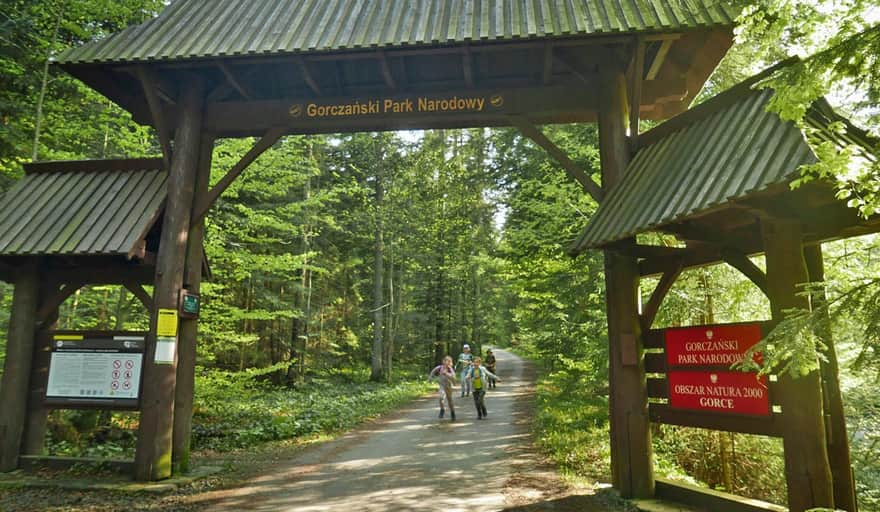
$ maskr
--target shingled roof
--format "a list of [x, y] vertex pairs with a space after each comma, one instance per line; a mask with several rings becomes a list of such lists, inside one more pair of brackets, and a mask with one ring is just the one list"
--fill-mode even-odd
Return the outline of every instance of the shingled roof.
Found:
[[[569, 251], [574, 254], [668, 226], [712, 212], [776, 186], [787, 185], [802, 166], [817, 161], [803, 130], [766, 109], [773, 90], [752, 90], [750, 84], [744, 84], [639, 136], [649, 141], [636, 154], [628, 165], [623, 180], [608, 195]], [[808, 110], [805, 123], [818, 131], [819, 138], [835, 141], [839, 146], [855, 144], [864, 148], [863, 156], [870, 160], [876, 159], [874, 145], [863, 133], [834, 112], [823, 98]], [[829, 129], [831, 123], [842, 122], [848, 129], [842, 132]]]
[[167, 176], [160, 158], [159, 159], [81, 161], [29, 164], [25, 166], [26, 174], [0, 200], [0, 256], [75, 255], [119, 255], [130, 257], [158, 219], [166, 196]]
[[413, 46], [476, 41], [505, 41], [535, 38], [557, 38], [608, 34], [680, 31], [733, 25], [735, 11], [728, 2], [708, 0], [558, 0], [553, 2], [528, 0], [175, 0], [157, 17], [100, 41], [69, 50], [57, 59], [63, 64], [142, 62], [183, 60], [248, 55], [267, 55]]

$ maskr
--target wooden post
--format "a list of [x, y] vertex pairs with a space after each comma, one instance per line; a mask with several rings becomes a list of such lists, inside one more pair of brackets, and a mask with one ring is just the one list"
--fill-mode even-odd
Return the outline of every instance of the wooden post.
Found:
[[[177, 382], [174, 415], [172, 461], [174, 472], [187, 473], [190, 468], [189, 460], [191, 437], [198, 324], [198, 319], [181, 318], [180, 337], [178, 353]], [[203, 248], [202, 244], [205, 230], [204, 218], [197, 219], [193, 218], [189, 233], [183, 285], [191, 292], [199, 293], [202, 276]], [[200, 154], [195, 189], [195, 204], [199, 204], [201, 199], [208, 193], [214, 142], [212, 135], [203, 135], [200, 145]]]
[[[813, 371], [807, 375], [795, 378], [786, 373], [778, 377], [779, 402], [782, 406], [782, 426], [789, 509], [793, 512], [802, 512], [809, 509], [823, 507], [834, 508], [832, 481], [827, 452], [819, 371]], [[800, 223], [794, 220], [762, 219], [761, 224], [767, 271], [767, 282], [772, 312], [775, 322], [783, 319], [785, 310], [796, 308], [805, 309], [809, 307], [809, 300], [798, 292], [798, 286], [809, 281], [804, 255]]]
[[21, 452], [23, 432], [26, 419], [29, 387], [36, 329], [36, 315], [38, 306], [40, 281], [36, 263], [30, 263], [22, 268], [17, 269], [11, 313], [8, 330], [5, 365], [0, 388], [0, 472], [7, 472], [17, 469], [19, 457]]
[[203, 114], [204, 84], [199, 76], [191, 76], [181, 81], [184, 88], [180, 97], [181, 114], [175, 134], [175, 144], [167, 187], [168, 192], [156, 268], [155, 290], [150, 333], [144, 364], [143, 388], [141, 400], [141, 409], [135, 460], [135, 478], [142, 481], [158, 480], [170, 477], [172, 472], [172, 432], [177, 369], [176, 348], [172, 351], [172, 362], [168, 364], [156, 364], [158, 313], [164, 309], [178, 310], [179, 292], [182, 286], [190, 221], [193, 210], [194, 189], [198, 163]]
[[[635, 256], [607, 250], [605, 254], [605, 270], [610, 366], [609, 372], [610, 388], [610, 425], [613, 486], [625, 497], [646, 498], [654, 496], [654, 484], [651, 437], [647, 403], [647, 394], [638, 304], [639, 268]], [[626, 82], [622, 70], [607, 66], [600, 68], [599, 135], [603, 186], [606, 194], [621, 180], [628, 161], [626, 130], [627, 125]]]
[[[50, 316], [42, 321], [35, 335], [34, 350], [29, 388], [27, 415], [22, 449], [22, 453], [26, 455], [39, 455], [43, 454], [45, 435], [49, 410], [45, 406], [43, 402], [48, 381], [48, 373], [51, 355], [51, 340], [49, 336], [49, 330], [56, 328], [59, 311], [57, 307], [51, 310]], [[40, 308], [44, 306], [51, 290], [58, 288], [53, 286], [43, 286], [41, 291]]]
[[[822, 318], [816, 334], [825, 345], [823, 353], [826, 360], [820, 362], [820, 370], [825, 411], [828, 454], [832, 477], [834, 494], [834, 501], [836, 508], [850, 512], [857, 512], [857, 503], [851, 463], [849, 442], [839, 381], [839, 367], [827, 307], [827, 298], [824, 288], [814, 288], [811, 297], [813, 308]], [[821, 244], [803, 248], [810, 282], [814, 284], [824, 283], [824, 264]]]

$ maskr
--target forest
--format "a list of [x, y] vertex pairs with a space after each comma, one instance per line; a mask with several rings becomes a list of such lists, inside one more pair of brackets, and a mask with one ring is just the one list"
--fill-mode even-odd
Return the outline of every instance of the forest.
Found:
[[[565, 251], [598, 206], [555, 160], [513, 128], [284, 137], [265, 153], [232, 185], [208, 215], [205, 246], [211, 277], [202, 287], [193, 449], [226, 451], [267, 441], [339, 431], [427, 392], [424, 376], [441, 355], [457, 353], [468, 342], [478, 353], [491, 346], [511, 348], [537, 362], [542, 370], [533, 428], [538, 444], [570, 477], [607, 482], [609, 475], [607, 341], [602, 253], [593, 251], [572, 259]], [[29, 161], [154, 156], [162, 153], [153, 130], [134, 123], [128, 113], [50, 64], [59, 52], [148, 19], [164, 6], [162, 0], [4, 0], [0, 13], [0, 193], [23, 175], [22, 164]], [[698, 102], [790, 55], [801, 54], [802, 63], [776, 78], [777, 109], [794, 119], [816, 96], [827, 95], [838, 110], [870, 130], [880, 126], [878, 6], [869, 1], [762, 1], [748, 2], [736, 43], [702, 92]], [[880, 512], [880, 321], [880, 238], [869, 236], [825, 244], [825, 270], [861, 510]], [[781, 441], [765, 437], [656, 425], [654, 440], [656, 474], [777, 503], [786, 502]], [[771, 308], [759, 290], [733, 268], [719, 266], [687, 270], [667, 298], [654, 324], [661, 327], [767, 319]], [[53, 411], [47, 446], [51, 454], [109, 456], [133, 454], [134, 414]], [[62, 305], [58, 329], [146, 330], [149, 318], [139, 300], [123, 287], [94, 286], [82, 289]], [[878, 169], [856, 176], [843, 176], [840, 168], [806, 169], [803, 179], [838, 177], [841, 198], [867, 217], [880, 210]], [[582, 168], [599, 178], [598, 134], [595, 125], [544, 126], [544, 132]], [[211, 179], [216, 181], [252, 146], [252, 139], [228, 139], [215, 145]], [[0, 359], [2, 363], [12, 288], [0, 283]], [[648, 279], [643, 294], [654, 288]]]

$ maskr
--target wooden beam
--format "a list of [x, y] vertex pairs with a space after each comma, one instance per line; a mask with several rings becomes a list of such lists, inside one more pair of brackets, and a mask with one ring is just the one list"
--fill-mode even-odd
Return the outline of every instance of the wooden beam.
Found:
[[161, 102], [158, 93], [159, 88], [158, 83], [159, 81], [154, 71], [146, 66], [141, 65], [135, 68], [138, 77], [141, 83], [151, 113], [153, 126], [156, 129], [163, 155], [164, 162], [167, 169], [170, 165], [171, 159], [171, 141], [169, 129], [166, 123]]
[[658, 284], [651, 295], [641, 314], [642, 327], [644, 331], [650, 329], [662, 304], [662, 302], [680, 275], [683, 269], [681, 265], [678, 265], [664, 272]]
[[397, 84], [393, 76], [388, 57], [385, 52], [380, 50], [377, 53], [379, 57], [379, 61], [382, 74], [387, 86], [394, 91], [398, 88]]
[[[177, 473], [187, 473], [190, 468], [190, 456], [196, 363], [197, 357], [198, 327], [198, 318], [181, 318], [178, 355], [177, 385], [175, 403], [172, 463]], [[203, 243], [205, 228], [204, 219], [191, 221], [188, 241], [183, 283], [189, 292], [199, 293], [203, 275]], [[203, 195], [209, 188], [210, 175], [214, 144], [213, 135], [206, 134], [202, 136], [198, 170], [196, 177], [195, 190], [196, 197]]]
[[[140, 480], [161, 480], [171, 476], [174, 401], [176, 384], [176, 332], [171, 340], [158, 340], [158, 317], [163, 309], [178, 310], [179, 293], [182, 286], [187, 238], [194, 205], [194, 184], [198, 160], [204, 108], [205, 84], [200, 76], [195, 75], [185, 80], [181, 99], [182, 113], [175, 136], [176, 149], [168, 177], [168, 191], [155, 274], [154, 308], [151, 312], [150, 329], [143, 367], [143, 383], [135, 458], [135, 479]], [[161, 357], [158, 350], [160, 342], [167, 353]]]
[[135, 159], [80, 160], [66, 161], [53, 161], [26, 163], [23, 166], [26, 174], [58, 172], [75, 172], [79, 173], [92, 172], [118, 171], [163, 169], [163, 158], [137, 158]]
[[754, 284], [769, 298], [769, 292], [767, 282], [766, 274], [744, 254], [738, 251], [728, 248], [722, 248], [721, 253], [723, 261], [740, 271], [744, 275]]
[[37, 320], [38, 324], [45, 324], [64, 302], [68, 298], [88, 283], [82, 281], [81, 281], [66, 284], [60, 288], [57, 288], [45, 297], [40, 307], [37, 312]]
[[305, 81], [308, 86], [316, 96], [321, 96], [323, 95], [321, 87], [318, 84], [311, 72], [305, 59], [304, 60], [301, 56], [297, 56], [296, 60], [299, 67], [303, 75]]
[[590, 177], [557, 146], [544, 135], [538, 128], [522, 118], [511, 116], [512, 124], [518, 128], [523, 134], [545, 150], [566, 170], [568, 174], [581, 184], [584, 190], [589, 194], [599, 203], [602, 201], [604, 194], [601, 187]]
[[27, 412], [28, 395], [34, 349], [36, 326], [36, 315], [39, 297], [40, 281], [36, 263], [32, 263], [20, 269], [16, 277], [9, 322], [4, 370], [0, 384], [0, 449], [0, 472], [7, 472], [17, 470]]
[[606, 246], [608, 250], [613, 250], [618, 251], [640, 258], [660, 258], [683, 257], [693, 250], [692, 249], [680, 247], [673, 247], [654, 245], [639, 244], [633, 241], [626, 241], [611, 243]]
[[637, 37], [634, 43], [633, 54], [633, 67], [630, 79], [629, 118], [629, 137], [631, 150], [638, 147], [639, 124], [640, 114], [640, 107], [642, 99], [642, 92], [644, 65], [646, 44], [642, 37]]
[[139, 264], [124, 264], [109, 266], [91, 264], [67, 268], [59, 268], [55, 267], [45, 270], [56, 282], [64, 283], [85, 282], [93, 285], [102, 284], [115, 284], [122, 285], [128, 282], [135, 282], [145, 284], [152, 283], [155, 276], [155, 267], [151, 265]]
[[272, 128], [241, 158], [211, 190], [207, 192], [196, 208], [193, 217], [193, 222], [200, 222], [217, 199], [246, 168], [264, 152], [282, 137], [287, 132], [286, 128]]
[[220, 60], [217, 65], [224, 75], [228, 83], [246, 100], [251, 100], [255, 98], [237, 78], [227, 64]]
[[[638, 295], [639, 269], [636, 257], [605, 250], [605, 282], [607, 309], [609, 356], [611, 466], [613, 486], [626, 498], [648, 498], [654, 495], [654, 480], [651, 437], [641, 324], [637, 307]], [[626, 80], [623, 72], [612, 65], [602, 65], [599, 70], [598, 96], [599, 145], [603, 187], [610, 191], [622, 181], [629, 159], [629, 150], [626, 139]]]
[[142, 304], [148, 311], [152, 311], [154, 307], [153, 297], [139, 284], [134, 282], [126, 282], [124, 284], [125, 288], [131, 292]]
[[473, 68], [473, 58], [469, 46], [465, 46], [462, 56], [462, 63], [464, 80], [467, 87], [471, 89], [475, 87], [475, 82]]
[[644, 77], [645, 80], [654, 80], [660, 71], [665, 60], [675, 40], [666, 39], [660, 42], [660, 45], [658, 50], [654, 57], [648, 70]]
[[[496, 88], [482, 82], [479, 89], [463, 89], [460, 84], [451, 83], [443, 90], [416, 93], [404, 92], [387, 95], [378, 90], [375, 95], [352, 97], [313, 98], [293, 97], [284, 99], [255, 101], [229, 101], [207, 104], [205, 115], [205, 128], [220, 137], [261, 135], [273, 127], [286, 126], [291, 134], [322, 133], [337, 133], [359, 131], [377, 131], [421, 127], [442, 128], [488, 126], [511, 126], [507, 115], [526, 115], [534, 123], [595, 122], [596, 96], [590, 89], [581, 86], [515, 87], [510, 84]], [[419, 99], [435, 102], [452, 98], [475, 99], [478, 107], [443, 111], [419, 110]], [[316, 108], [372, 103], [379, 101], [378, 109], [366, 114], [331, 115], [326, 111], [322, 114], [315, 112]], [[413, 112], [385, 111], [385, 102], [407, 102], [413, 105]], [[176, 110], [167, 112], [168, 116], [176, 116]]]

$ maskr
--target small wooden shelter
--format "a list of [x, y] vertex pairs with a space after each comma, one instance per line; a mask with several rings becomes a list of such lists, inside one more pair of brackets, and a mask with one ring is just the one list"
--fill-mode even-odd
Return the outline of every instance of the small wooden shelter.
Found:
[[[736, 11], [725, 2], [658, 0], [631, 2], [612, 0], [527, 1], [429, 0], [300, 1], [292, 0], [177, 0], [155, 18], [102, 40], [65, 52], [56, 64], [131, 112], [137, 121], [156, 127], [169, 175], [155, 274], [151, 330], [147, 345], [135, 474], [141, 481], [167, 478], [175, 467], [184, 471], [188, 466], [197, 320], [175, 317], [182, 290], [197, 291], [201, 277], [203, 218], [216, 199], [251, 162], [284, 135], [408, 129], [514, 126], [546, 150], [599, 202], [621, 184], [633, 149], [639, 146], [639, 119], [662, 120], [685, 110], [731, 44]], [[638, 348], [638, 313], [635, 308], [638, 261], [631, 253], [606, 250], [611, 358], [613, 484], [626, 496], [650, 497], [654, 494], [649, 423], [644, 393], [645, 375]], [[536, 124], [598, 122], [602, 171], [601, 186], [536, 128]], [[213, 187], [208, 187], [212, 150], [216, 138], [260, 136], [253, 148]], [[0, 434], [1, 471], [13, 468], [20, 449], [17, 426]], [[23, 404], [24, 388], [7, 385], [6, 373], [3, 393]], [[16, 300], [32, 307], [27, 281], [16, 287]], [[25, 354], [11, 352], [6, 365], [28, 366]], [[174, 356], [168, 365], [157, 356], [159, 343]], [[16, 426], [23, 412], [3, 402]], [[14, 327], [31, 319], [16, 309]]]
[[[663, 349], [663, 340], [650, 328], [667, 292], [684, 269], [725, 262], [740, 270], [769, 298], [774, 322], [781, 321], [785, 310], [795, 308], [808, 309], [810, 300], [798, 293], [800, 284], [824, 281], [821, 248], [822, 242], [880, 231], [880, 215], [865, 219], [836, 197], [836, 184], [825, 180], [812, 181], [792, 190], [791, 182], [800, 176], [800, 167], [819, 161], [807, 142], [808, 135], [839, 147], [856, 146], [861, 164], [875, 163], [877, 142], [835, 112], [822, 98], [807, 111], [805, 122], [810, 135], [766, 109], [774, 91], [752, 88], [766, 73], [745, 82], [644, 133], [620, 183], [611, 192], [570, 249], [573, 254], [597, 247], [616, 254], [626, 269], [626, 280], [608, 285], [625, 287], [629, 299], [613, 309], [609, 303], [609, 323], [626, 330], [623, 346], [612, 346], [612, 357], [634, 374], [632, 380], [612, 390], [612, 402], [626, 400], [634, 407], [619, 412], [627, 416], [648, 414], [650, 421], [782, 437], [784, 445], [790, 509], [801, 510], [821, 506], [857, 510], [833, 342], [825, 332], [827, 349], [821, 370], [795, 380], [785, 373], [769, 386], [777, 412], [764, 416], [724, 415], [676, 410], [667, 404], [671, 392], [666, 376], [669, 370], [663, 354], [644, 354], [644, 348]], [[646, 276], [661, 276], [658, 286], [640, 312], [637, 307], [638, 281]], [[677, 247], [637, 243], [636, 236], [648, 232], [672, 234], [681, 242]], [[766, 273], [748, 258], [762, 253], [766, 258]], [[649, 450], [650, 439], [630, 438]], [[646, 372], [664, 378], [643, 378]]]
[[[17, 468], [19, 455], [38, 455], [42, 452], [48, 408], [44, 402], [48, 362], [47, 331], [53, 329], [58, 317], [58, 307], [81, 287], [91, 284], [119, 284], [130, 290], [148, 310], [152, 308], [152, 299], [142, 286], [152, 284], [168, 179], [161, 159], [49, 162], [25, 165], [25, 175], [0, 199], [0, 271], [4, 280], [15, 284], [5, 367], [0, 394], [3, 412], [0, 416], [0, 433], [4, 442], [16, 448], [0, 450], [0, 468], [7, 470]], [[37, 339], [45, 341], [36, 346]]]

